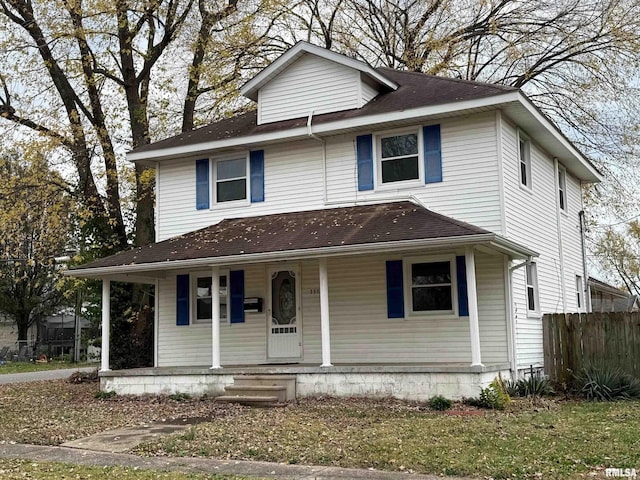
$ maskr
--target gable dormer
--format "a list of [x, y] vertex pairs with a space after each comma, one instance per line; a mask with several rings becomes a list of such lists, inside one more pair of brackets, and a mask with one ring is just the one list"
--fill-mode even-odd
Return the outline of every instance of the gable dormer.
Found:
[[258, 103], [258, 113], [257, 124], [262, 124], [284, 120], [304, 117], [359, 108], [363, 106], [382, 92], [396, 89], [398, 85], [365, 63], [305, 42], [297, 44], [241, 88], [242, 94]]

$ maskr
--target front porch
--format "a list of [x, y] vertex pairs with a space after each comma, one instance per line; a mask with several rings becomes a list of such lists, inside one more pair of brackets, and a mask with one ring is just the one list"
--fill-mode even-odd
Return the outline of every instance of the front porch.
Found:
[[234, 377], [246, 375], [277, 376], [295, 376], [295, 395], [299, 398], [319, 395], [382, 398], [389, 397], [417, 401], [424, 401], [435, 395], [442, 395], [450, 399], [477, 396], [480, 388], [486, 387], [499, 374], [506, 378], [510, 373], [509, 363], [498, 363], [482, 365], [432, 363], [428, 364], [405, 364], [383, 365], [366, 364], [356, 365], [335, 365], [331, 367], [320, 367], [316, 365], [304, 365], [232, 366], [216, 369], [205, 366], [193, 367], [162, 367], [100, 372], [100, 383], [102, 391], [114, 391], [120, 394], [163, 394], [186, 393], [193, 395], [223, 396], [225, 387], [234, 383]]

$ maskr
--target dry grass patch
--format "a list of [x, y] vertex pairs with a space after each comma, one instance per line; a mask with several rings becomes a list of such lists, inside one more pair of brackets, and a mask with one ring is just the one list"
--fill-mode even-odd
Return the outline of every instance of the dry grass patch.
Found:
[[174, 422], [182, 419], [207, 418], [241, 414], [243, 407], [223, 405], [197, 399], [172, 400], [164, 396], [118, 396], [104, 400], [93, 398], [99, 389], [97, 383], [71, 384], [64, 380], [0, 385], [0, 440], [47, 445], [57, 445], [63, 442], [83, 437], [112, 428], [156, 422]]

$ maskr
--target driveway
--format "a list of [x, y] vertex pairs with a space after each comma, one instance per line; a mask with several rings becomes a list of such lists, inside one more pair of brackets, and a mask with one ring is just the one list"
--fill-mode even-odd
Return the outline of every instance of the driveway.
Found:
[[5, 374], [0, 375], [0, 384], [19, 383], [38, 381], [64, 379], [69, 377], [73, 373], [77, 371], [88, 372], [95, 370], [97, 366], [91, 367], [74, 368], [55, 370], [49, 370], [33, 372]]

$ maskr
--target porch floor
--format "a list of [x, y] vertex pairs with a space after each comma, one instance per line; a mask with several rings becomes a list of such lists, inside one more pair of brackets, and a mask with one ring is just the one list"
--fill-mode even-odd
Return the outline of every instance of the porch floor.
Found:
[[397, 363], [384, 365], [378, 364], [335, 364], [331, 367], [321, 367], [317, 364], [301, 363], [250, 365], [234, 365], [224, 366], [219, 369], [212, 369], [207, 366], [177, 366], [153, 367], [118, 370], [100, 371], [100, 377], [170, 376], [175, 375], [210, 375], [277, 374], [283, 375], [292, 374], [354, 373], [483, 373], [507, 370], [511, 367], [507, 362], [502, 363], [489, 363], [482, 365], [472, 366], [468, 363]]

